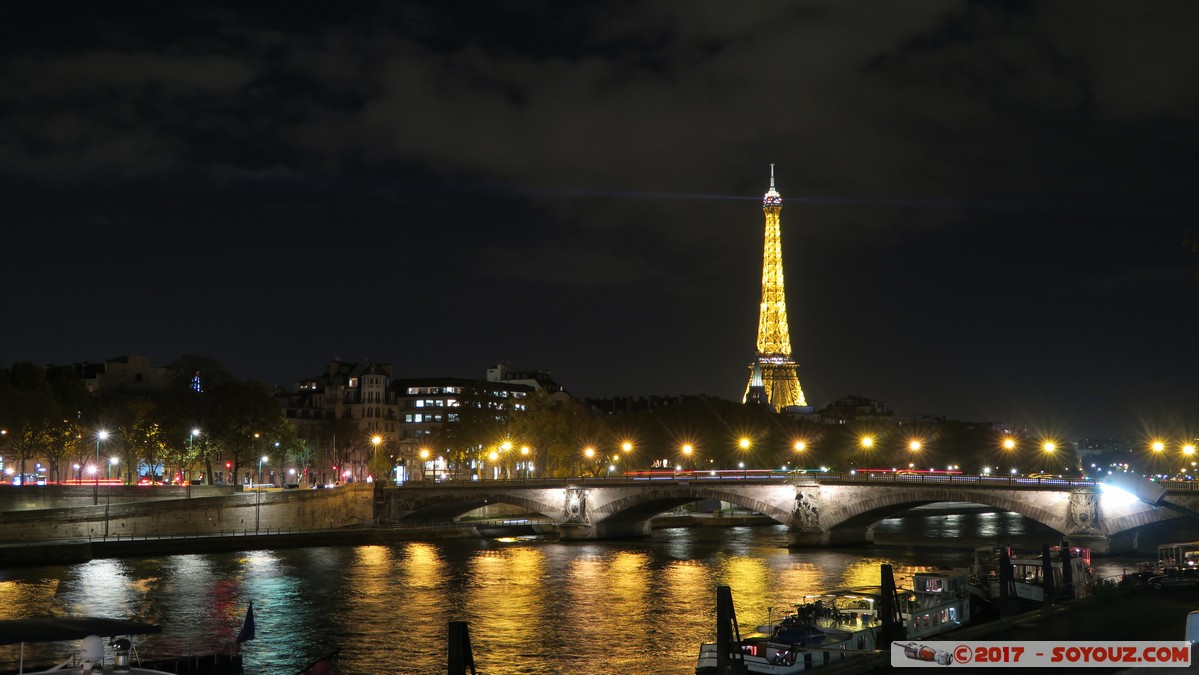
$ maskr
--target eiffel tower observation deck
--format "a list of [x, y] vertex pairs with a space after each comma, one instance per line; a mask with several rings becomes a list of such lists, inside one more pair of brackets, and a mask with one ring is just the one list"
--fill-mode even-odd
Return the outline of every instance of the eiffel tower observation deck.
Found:
[[751, 372], [743, 402], [767, 403], [779, 412], [792, 406], [808, 406], [797, 376], [797, 364], [793, 361], [786, 308], [783, 265], [781, 250], [781, 219], [782, 199], [775, 187], [774, 167], [771, 163], [770, 187], [763, 199], [765, 226], [761, 300], [756, 359], [749, 367]]

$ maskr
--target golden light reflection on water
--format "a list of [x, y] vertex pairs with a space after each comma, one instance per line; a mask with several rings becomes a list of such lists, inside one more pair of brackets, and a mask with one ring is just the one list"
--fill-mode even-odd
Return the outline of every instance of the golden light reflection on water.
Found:
[[339, 547], [108, 561], [7, 572], [0, 579], [0, 618], [23, 611], [62, 615], [68, 607], [127, 607], [137, 616], [163, 620], [163, 634], [140, 641], [141, 652], [178, 653], [177, 637], [200, 634], [227, 641], [237, 632], [249, 600], [254, 599], [259, 638], [246, 647], [248, 673], [293, 672], [335, 647], [342, 649], [344, 672], [394, 672], [400, 662], [408, 672], [444, 672], [447, 621], [468, 621], [479, 672], [519, 672], [529, 675], [584, 673], [693, 673], [698, 644], [715, 636], [715, 586], [733, 587], [735, 608], [743, 631], [788, 611], [806, 595], [843, 586], [878, 585], [880, 564], [893, 564], [899, 586], [909, 585], [912, 572], [942, 561], [929, 552], [871, 548], [787, 551], [784, 531], [765, 529], [739, 532], [735, 530], [656, 533], [652, 539], [633, 542], [585, 542], [464, 540], [400, 543], [389, 546]]
[[54, 599], [60, 581], [55, 578], [39, 578], [41, 579], [5, 581], [0, 582], [0, 619], [17, 619], [35, 616], [47, 616], [53, 614]]
[[413, 542], [404, 547], [399, 565], [401, 574], [407, 578], [410, 587], [414, 589], [435, 589], [440, 583], [443, 575], [444, 565], [436, 547], [427, 543]]
[[513, 547], [479, 552], [468, 562], [471, 578], [475, 581], [467, 588], [467, 599], [464, 616], [457, 616], [455, 620], [465, 620], [467, 615], [479, 618], [473, 623], [487, 625], [487, 630], [471, 638], [480, 651], [502, 651], [505, 645], [538, 645], [538, 635], [547, 619], [545, 613], [544, 551], [536, 547]]

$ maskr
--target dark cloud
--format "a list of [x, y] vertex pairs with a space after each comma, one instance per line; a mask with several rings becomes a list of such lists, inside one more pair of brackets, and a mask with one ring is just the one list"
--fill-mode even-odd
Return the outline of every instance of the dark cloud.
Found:
[[393, 361], [402, 374], [477, 375], [496, 360], [551, 369], [578, 394], [699, 393], [739, 396], [754, 345], [761, 250], [760, 198], [773, 162], [784, 199], [784, 243], [792, 333], [805, 389], [817, 404], [853, 392], [885, 399], [898, 409], [984, 419], [1042, 416], [1077, 430], [1126, 430], [1136, 418], [1199, 404], [1185, 377], [1196, 313], [1195, 259], [1180, 242], [1195, 220], [1197, 74], [1195, 4], [944, 2], [898, 4], [844, 2], [728, 3], [351, 3], [304, 13], [284, 5], [82, 7], [69, 23], [39, 5], [5, 8], [16, 30], [0, 58], [0, 168], [7, 247], [4, 310], [22, 330], [5, 332], [0, 359], [66, 362], [144, 351], [162, 362], [188, 350], [214, 354], [240, 373], [282, 383], [310, 373], [332, 355]]

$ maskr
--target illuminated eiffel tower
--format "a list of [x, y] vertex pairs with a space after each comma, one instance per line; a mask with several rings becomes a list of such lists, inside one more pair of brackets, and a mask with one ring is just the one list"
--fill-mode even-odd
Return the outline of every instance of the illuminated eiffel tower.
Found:
[[743, 401], [766, 403], [781, 412], [786, 407], [807, 405], [797, 374], [797, 365], [792, 359], [785, 299], [783, 265], [781, 250], [780, 216], [782, 204], [781, 195], [775, 190], [774, 167], [771, 163], [770, 189], [764, 195], [765, 230], [760, 315], [757, 339], [757, 358], [750, 366], [751, 375]]

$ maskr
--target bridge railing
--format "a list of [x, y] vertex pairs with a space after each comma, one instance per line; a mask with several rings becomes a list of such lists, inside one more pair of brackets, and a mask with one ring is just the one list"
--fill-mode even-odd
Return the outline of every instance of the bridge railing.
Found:
[[401, 488], [428, 489], [455, 487], [488, 488], [507, 487], [547, 487], [587, 485], [643, 485], [647, 483], [663, 483], [686, 484], [694, 482], [709, 483], [776, 483], [799, 479], [813, 479], [825, 482], [888, 484], [951, 484], [1002, 487], [1091, 487], [1096, 483], [1088, 479], [1047, 478], [1018, 476], [974, 475], [951, 473], [859, 472], [809, 472], [754, 470], [723, 470], [685, 471], [654, 471], [602, 474], [597, 476], [484, 478], [412, 480], [402, 484]]
[[[405, 488], [482, 487], [547, 487], [589, 485], [642, 485], [650, 482], [684, 484], [695, 482], [710, 483], [775, 483], [798, 479], [812, 479], [827, 483], [909, 484], [946, 484], [1003, 487], [1053, 488], [1094, 487], [1098, 482], [1088, 478], [1045, 477], [950, 473], [946, 472], [916, 472], [872, 470], [839, 472], [735, 469], [731, 470], [676, 471], [666, 470], [638, 471], [623, 473], [609, 473], [592, 476], [554, 477], [530, 477], [462, 479], [416, 480], [401, 484]], [[1172, 492], [1199, 492], [1199, 481], [1159, 481], [1159, 485]]]

